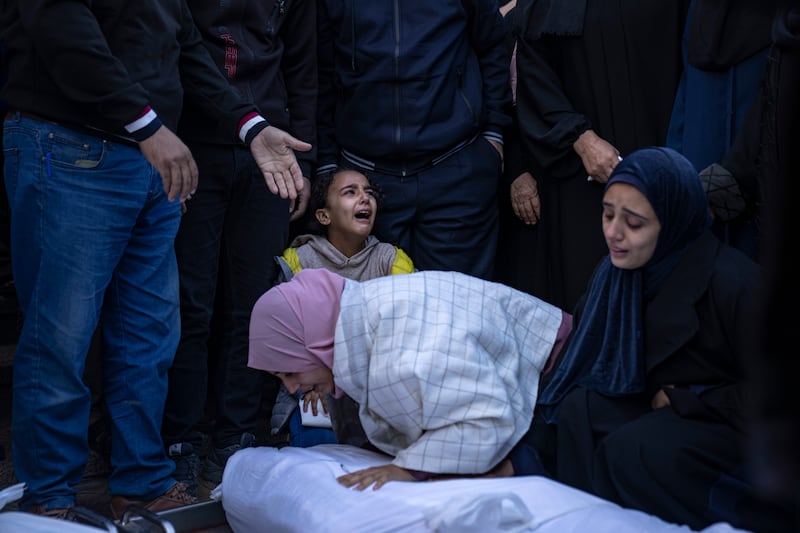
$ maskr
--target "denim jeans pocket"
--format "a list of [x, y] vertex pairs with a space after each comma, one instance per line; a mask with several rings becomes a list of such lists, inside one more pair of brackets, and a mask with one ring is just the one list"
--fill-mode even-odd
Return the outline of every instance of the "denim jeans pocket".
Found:
[[87, 169], [96, 169], [102, 162], [106, 143], [101, 139], [69, 130], [65, 128], [54, 128], [44, 134], [42, 140], [42, 147], [45, 154], [45, 161], [49, 176], [51, 166], [59, 166], [64, 168]]

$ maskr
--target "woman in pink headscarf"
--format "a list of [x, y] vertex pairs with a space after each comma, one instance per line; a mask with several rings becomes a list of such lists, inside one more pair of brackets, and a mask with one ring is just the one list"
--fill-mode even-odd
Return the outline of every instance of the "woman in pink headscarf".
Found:
[[538, 473], [535, 460], [525, 455], [533, 449], [520, 442], [531, 425], [541, 373], [558, 352], [571, 327], [571, 316], [539, 299], [506, 286], [454, 272], [427, 271], [357, 282], [323, 269], [304, 269], [288, 282], [273, 287], [258, 300], [251, 315], [249, 366], [278, 375], [290, 392], [313, 390], [338, 397], [346, 393], [359, 404], [359, 417], [372, 446], [393, 457], [392, 463], [347, 474], [338, 478], [341, 483], [361, 490], [373, 484], [375, 489], [392, 480], [411, 481], [451, 475], [502, 475]]

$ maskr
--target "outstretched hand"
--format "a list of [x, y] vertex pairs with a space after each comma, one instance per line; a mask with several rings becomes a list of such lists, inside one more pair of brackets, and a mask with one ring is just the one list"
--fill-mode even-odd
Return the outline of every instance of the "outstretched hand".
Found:
[[371, 467], [344, 475], [337, 478], [338, 482], [346, 487], [353, 487], [357, 490], [362, 491], [374, 484], [373, 490], [378, 490], [385, 484], [390, 481], [416, 481], [409, 471], [393, 464], [387, 464], [385, 465]]
[[307, 151], [311, 150], [311, 145], [295, 138], [286, 132], [269, 125], [255, 136], [250, 145], [251, 152], [264, 177], [269, 190], [274, 194], [279, 194], [281, 198], [287, 198], [294, 201], [304, 186], [303, 176], [293, 151]]

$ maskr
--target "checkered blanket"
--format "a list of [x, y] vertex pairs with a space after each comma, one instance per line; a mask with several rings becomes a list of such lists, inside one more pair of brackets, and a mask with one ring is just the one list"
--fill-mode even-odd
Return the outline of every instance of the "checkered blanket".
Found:
[[359, 416], [371, 443], [395, 458], [393, 462], [403, 468], [438, 473], [484, 473], [501, 461], [529, 428], [538, 391], [539, 375], [550, 354], [562, 317], [561, 310], [536, 298], [505, 286], [453, 272], [427, 271], [387, 277], [361, 282], [346, 281], [335, 338], [333, 375], [337, 385], [360, 404]]

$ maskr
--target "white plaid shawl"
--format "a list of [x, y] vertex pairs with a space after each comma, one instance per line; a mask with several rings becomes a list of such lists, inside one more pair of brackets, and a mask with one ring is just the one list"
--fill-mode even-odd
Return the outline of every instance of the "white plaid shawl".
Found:
[[561, 310], [526, 293], [455, 272], [427, 271], [404, 275], [390, 276], [363, 282], [346, 281], [336, 328], [333, 371], [336, 384], [360, 404], [359, 417], [372, 444], [394, 457], [394, 463], [404, 468], [437, 473], [484, 473], [501, 461], [529, 428], [538, 391], [539, 375], [550, 354], [562, 317]]

